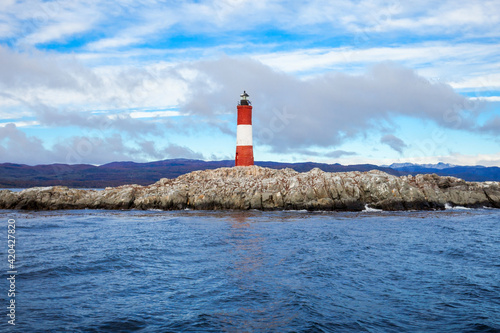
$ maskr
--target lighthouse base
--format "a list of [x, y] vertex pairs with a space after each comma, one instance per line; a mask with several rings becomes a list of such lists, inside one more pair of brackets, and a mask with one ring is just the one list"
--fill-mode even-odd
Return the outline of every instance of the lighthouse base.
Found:
[[253, 146], [236, 146], [236, 151], [235, 166], [250, 166], [254, 165], [253, 148]]

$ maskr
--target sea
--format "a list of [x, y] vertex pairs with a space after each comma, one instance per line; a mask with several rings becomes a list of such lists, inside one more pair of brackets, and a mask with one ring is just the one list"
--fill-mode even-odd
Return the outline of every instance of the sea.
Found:
[[[0, 332], [500, 332], [500, 210], [455, 208], [442, 211], [420, 212], [385, 212], [370, 210], [359, 212], [255, 211], [119, 211], [85, 210], [35, 212], [7, 210], [0, 211], [0, 267], [3, 277], [0, 289]], [[15, 247], [8, 247], [9, 229], [15, 229]], [[6, 308], [15, 300], [15, 320], [10, 323], [12, 311]], [[14, 274], [14, 297], [8, 296], [12, 285], [10, 276]], [[15, 260], [8, 263], [8, 253], [15, 250]]]

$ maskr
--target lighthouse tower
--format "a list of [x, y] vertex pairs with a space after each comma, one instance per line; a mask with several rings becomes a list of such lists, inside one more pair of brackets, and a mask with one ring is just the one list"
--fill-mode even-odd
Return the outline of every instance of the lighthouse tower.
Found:
[[251, 103], [248, 98], [249, 96], [244, 90], [244, 93], [240, 95], [240, 102], [237, 107], [237, 136], [236, 151], [235, 166], [249, 166], [254, 165], [252, 137], [252, 108]]

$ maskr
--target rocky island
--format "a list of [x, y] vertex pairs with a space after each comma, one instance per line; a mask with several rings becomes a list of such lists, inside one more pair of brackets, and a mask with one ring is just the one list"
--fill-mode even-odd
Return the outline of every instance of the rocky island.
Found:
[[425, 210], [444, 209], [446, 205], [470, 207], [489, 207], [500, 208], [500, 182], [467, 182], [461, 179], [452, 177], [441, 177], [436, 175], [394, 176], [381, 171], [329, 173], [316, 168], [308, 172], [300, 173], [290, 169], [279, 170], [254, 166], [243, 167], [221, 168], [213, 170], [196, 171], [171, 179], [164, 178], [149, 186], [127, 185], [99, 190], [74, 189], [61, 186], [29, 188], [19, 192], [0, 190], [0, 209], [47, 210], [70, 209], [150, 209], [173, 210], [189, 209], [202, 210], [247, 209], [270, 210], [320, 210], [363, 211], [366, 207], [391, 211], [402, 210]]

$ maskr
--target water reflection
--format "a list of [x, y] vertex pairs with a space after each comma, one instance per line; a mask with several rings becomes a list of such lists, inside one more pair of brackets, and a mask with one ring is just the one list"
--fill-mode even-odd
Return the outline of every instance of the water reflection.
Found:
[[263, 264], [263, 252], [262, 247], [265, 240], [260, 232], [256, 231], [250, 221], [250, 217], [243, 213], [236, 213], [231, 220], [230, 237], [233, 247], [230, 252], [234, 258], [234, 262], [233, 266], [235, 271], [229, 273], [235, 274], [236, 278], [240, 281], [242, 288], [247, 288], [252, 286], [255, 279], [254, 272], [258, 271]]
[[[227, 268], [226, 275], [236, 292], [231, 296], [238, 299], [232, 299], [232, 309], [216, 314], [224, 332], [275, 331], [279, 328], [287, 327], [298, 316], [287, 307], [286, 294], [289, 294], [275, 277], [276, 263], [278, 259], [274, 257], [269, 245], [268, 235], [259, 220], [259, 215], [251, 212], [234, 212], [229, 219], [228, 243], [231, 247], [228, 253], [230, 263]], [[239, 304], [236, 308], [234, 303]]]

